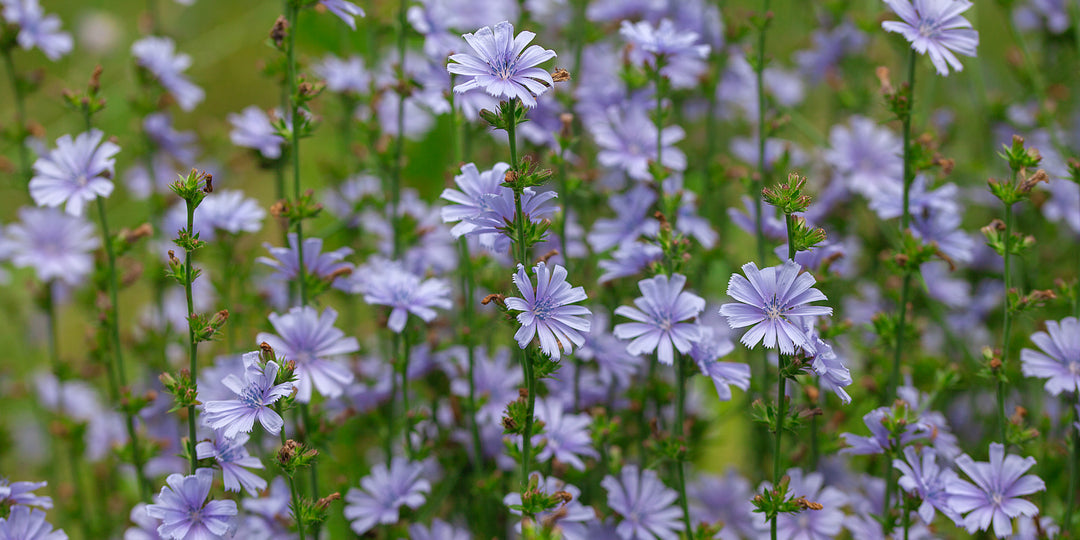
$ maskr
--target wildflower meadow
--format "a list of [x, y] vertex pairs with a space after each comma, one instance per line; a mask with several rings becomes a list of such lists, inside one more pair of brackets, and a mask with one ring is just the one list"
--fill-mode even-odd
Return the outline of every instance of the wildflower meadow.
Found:
[[1080, 0], [567, 0], [0, 0], [0, 523], [0, 540], [421, 539], [638, 540], [1080, 538]]

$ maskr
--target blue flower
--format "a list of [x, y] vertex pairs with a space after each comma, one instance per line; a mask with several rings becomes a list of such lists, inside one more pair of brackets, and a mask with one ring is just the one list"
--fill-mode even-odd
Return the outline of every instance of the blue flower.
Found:
[[182, 164], [186, 165], [194, 161], [198, 152], [194, 145], [197, 137], [193, 131], [180, 132], [173, 128], [171, 114], [163, 112], [148, 114], [143, 121], [143, 130], [153, 143], [155, 150], [163, 152]]
[[272, 538], [276, 539], [293, 538], [293, 534], [288, 531], [288, 526], [293, 517], [291, 506], [291, 494], [285, 478], [278, 476], [271, 483], [269, 489], [263, 492], [263, 496], [255, 498], [245, 497], [243, 501], [243, 507], [247, 513], [243, 529], [249, 532], [247, 538]]
[[933, 426], [921, 421], [909, 421], [904, 430], [898, 437], [894, 437], [882, 423], [897, 412], [892, 407], [880, 407], [867, 413], [863, 418], [864, 423], [872, 434], [868, 437], [860, 436], [850, 433], [842, 433], [841, 437], [847, 446], [840, 450], [840, 454], [867, 455], [882, 454], [898, 450], [916, 440], [929, 438], [933, 433]]
[[358, 56], [351, 56], [345, 60], [329, 54], [320, 65], [315, 66], [315, 72], [325, 80], [326, 89], [332, 92], [352, 94], [366, 94], [370, 90], [371, 76], [365, 67], [363, 59]]
[[597, 280], [602, 284], [620, 278], [632, 276], [641, 273], [653, 263], [660, 260], [663, 254], [663, 250], [654, 244], [638, 241], [620, 246], [611, 254], [612, 260], [599, 260], [598, 267], [605, 272]]
[[11, 509], [7, 518], [0, 518], [0, 540], [67, 540], [69, 536], [62, 530], [53, 530], [52, 525], [46, 522], [46, 512], [24, 506], [16, 506]]
[[683, 289], [687, 278], [680, 274], [674, 274], [669, 278], [663, 274], [639, 281], [638, 285], [642, 295], [633, 301], [637, 307], [619, 306], [614, 313], [636, 321], [614, 326], [614, 335], [621, 339], [633, 339], [627, 346], [628, 353], [637, 355], [656, 351], [659, 362], [665, 365], [672, 365], [674, 361], [673, 347], [685, 355], [691, 351], [692, 343], [700, 337], [698, 325], [688, 321], [702, 312], [705, 306], [704, 299]]
[[338, 313], [328, 306], [320, 315], [313, 307], [293, 307], [284, 315], [270, 313], [269, 320], [278, 334], [260, 333], [256, 336], [256, 342], [267, 342], [275, 351], [279, 359], [295, 362], [297, 400], [306, 403], [310, 401], [313, 388], [326, 397], [336, 397], [342, 394], [344, 387], [352, 381], [354, 376], [346, 367], [338, 363], [334, 358], [359, 351], [357, 338], [345, 337], [344, 332], [333, 326]]
[[623, 467], [618, 478], [608, 475], [602, 480], [601, 485], [607, 491], [609, 507], [623, 517], [617, 528], [618, 535], [625, 539], [647, 538], [654, 537], [664, 540], [677, 540], [681, 537], [677, 532], [683, 530], [684, 526], [681, 520], [682, 512], [676, 504], [678, 493], [664, 485], [659, 479], [655, 471], [647, 469], [640, 471], [636, 465], [630, 464]]
[[282, 152], [281, 148], [286, 142], [271, 122], [270, 117], [261, 109], [253, 105], [247, 107], [239, 114], [231, 113], [226, 116], [233, 128], [230, 132], [230, 140], [235, 145], [254, 149], [268, 159], [278, 159]]
[[860, 30], [848, 19], [830, 29], [818, 29], [812, 33], [813, 48], [795, 52], [794, 58], [801, 74], [811, 82], [818, 83], [830, 75], [837, 75], [837, 69], [840, 62], [846, 56], [863, 50], [867, 42], [866, 34]]
[[712, 380], [720, 401], [728, 401], [732, 398], [731, 385], [746, 391], [749, 387], [750, 379], [750, 368], [748, 364], [737, 362], [722, 362], [718, 359], [728, 354], [734, 350], [734, 345], [725, 333], [719, 332], [713, 327], [699, 322], [699, 336], [692, 344], [690, 355], [697, 365], [701, 373]]
[[214, 458], [222, 470], [225, 490], [237, 492], [244, 488], [250, 495], [255, 496], [268, 485], [266, 480], [246, 469], [263, 469], [264, 467], [258, 457], [251, 456], [245, 448], [249, 435], [242, 433], [233, 438], [227, 438], [219, 431], [213, 441], [204, 441], [196, 444], [196, 458], [202, 459]]
[[614, 247], [622, 247], [636, 241], [642, 236], [655, 236], [659, 230], [659, 222], [648, 215], [656, 200], [656, 191], [638, 183], [622, 194], [612, 195], [609, 199], [609, 204], [616, 214], [615, 219], [600, 218], [595, 220], [592, 230], [588, 233], [587, 240], [595, 252], [602, 252]]
[[163, 538], [175, 540], [197, 540], [225, 536], [233, 527], [238, 512], [236, 504], [233, 500], [206, 501], [212, 486], [214, 474], [212, 469], [197, 469], [194, 475], [184, 476], [180, 474], [170, 474], [166, 480], [168, 485], [163, 487], [155, 503], [147, 506], [146, 511], [148, 515], [162, 521], [157, 530]]
[[535, 66], [556, 57], [556, 53], [536, 45], [526, 48], [536, 35], [525, 30], [514, 37], [514, 27], [504, 20], [493, 27], [486, 26], [473, 33], [462, 35], [476, 54], [462, 53], [451, 55], [447, 68], [449, 72], [466, 78], [465, 82], [454, 86], [454, 92], [461, 93], [480, 87], [493, 97], [511, 99], [518, 98], [526, 108], [536, 107], [536, 97], [548, 90], [554, 83], [548, 71]]
[[778, 348], [782, 354], [793, 355], [796, 346], [802, 347], [809, 341], [798, 318], [812, 316], [831, 315], [832, 309], [828, 307], [808, 305], [812, 302], [826, 299], [825, 295], [813, 287], [815, 280], [809, 273], [800, 273], [801, 266], [789, 260], [778, 266], [759, 270], [754, 262], [743, 265], [742, 269], [746, 277], [735, 273], [730, 278], [727, 294], [739, 302], [725, 304], [720, 307], [720, 313], [725, 316], [732, 328], [752, 327], [741, 339], [742, 343], [752, 349], [763, 340], [766, 348]]
[[8, 252], [8, 256], [16, 267], [32, 267], [40, 281], [46, 283], [56, 279], [68, 285], [77, 286], [93, 269], [93, 250], [99, 246], [100, 241], [92, 224], [80, 217], [68, 215], [56, 209], [23, 207], [19, 211], [20, 222], [12, 224], [3, 229], [3, 236], [0, 240], [0, 251]]
[[68, 214], [80, 216], [86, 204], [98, 197], [109, 197], [115, 185], [109, 180], [114, 175], [115, 157], [121, 147], [110, 141], [101, 142], [105, 134], [95, 129], [78, 135], [73, 141], [71, 135], [65, 135], [56, 140], [57, 147], [36, 160], [33, 166], [34, 175], [29, 184], [30, 195], [38, 206], [56, 207], [66, 203], [65, 209]]
[[404, 506], [415, 509], [424, 504], [427, 495], [431, 490], [431, 483], [423, 477], [424, 465], [418, 462], [412, 462], [403, 457], [393, 457], [389, 469], [385, 463], [379, 463], [372, 467], [370, 474], [360, 481], [361, 489], [351, 488], [345, 496], [346, 505], [344, 511], [345, 518], [351, 521], [351, 528], [357, 535], [362, 535], [379, 524], [387, 525], [396, 523], [399, 519], [400, 508]]
[[896, 459], [892, 461], [893, 467], [900, 471], [899, 486], [905, 491], [919, 498], [923, 502], [918, 509], [918, 516], [928, 525], [932, 524], [936, 509], [959, 525], [962, 521], [960, 515], [949, 505], [949, 496], [945, 487], [958, 477], [953, 470], [939, 466], [936, 453], [933, 449], [926, 447], [917, 448], [910, 446], [903, 450], [904, 460]]
[[169, 37], [147, 36], [133, 43], [131, 51], [139, 66], [145, 69], [155, 77], [164, 89], [170, 93], [183, 110], [190, 111], [205, 98], [205, 92], [199, 87], [191, 82], [183, 73], [191, 64], [191, 57], [186, 54], [176, 54], [174, 41]]
[[16, 482], [12, 483], [4, 478], [0, 478], [0, 506], [37, 506], [46, 509], [52, 508], [53, 504], [51, 497], [35, 495], [33, 492], [46, 486], [48, 482]]
[[710, 523], [723, 522], [723, 527], [715, 538], [729, 540], [760, 538], [762, 534], [767, 533], [768, 527], [757, 518], [751, 500], [753, 496], [749, 482], [739, 474], [735, 467], [729, 467], [723, 476], [716, 476], [707, 474], [699, 475], [695, 481], [687, 486], [687, 492], [692, 523]]
[[624, 170], [629, 177], [635, 180], [647, 181], [653, 178], [648, 164], [657, 159], [657, 137], [662, 145], [661, 165], [674, 171], [686, 170], [687, 163], [686, 155], [674, 145], [685, 137], [685, 132], [680, 126], [668, 126], [658, 133], [654, 122], [650, 117], [645, 104], [635, 100], [626, 102], [623, 106], [612, 106], [606, 109], [603, 115], [594, 115], [584, 120], [599, 149], [596, 160], [605, 167]]
[[25, 50], [37, 47], [51, 60], [56, 60], [73, 50], [73, 38], [65, 32], [60, 31], [61, 21], [56, 15], [45, 15], [37, 0], [3, 0], [3, 18], [9, 23], [20, 27], [16, 38], [19, 45]]
[[[559, 533], [558, 537], [567, 540], [588, 540], [592, 538], [588, 533], [587, 525], [597, 520], [597, 515], [592, 507], [583, 505], [580, 501], [581, 493], [577, 487], [552, 476], [545, 477], [538, 473], [534, 473], [530, 476], [537, 478], [539, 491], [546, 494], [551, 495], [557, 492], [564, 492], [569, 495], [569, 500], [548, 511], [542, 512], [534, 516], [536, 521], [552, 527]], [[508, 507], [522, 504], [521, 493], [513, 492], [506, 495], [503, 499], [503, 503]], [[517, 520], [515, 529], [520, 535], [521, 531], [521, 520]], [[510, 507], [510, 512], [520, 517], [521, 511]]]
[[911, 44], [913, 49], [921, 54], [928, 54], [939, 75], [947, 76], [950, 72], [950, 65], [954, 71], [960, 71], [964, 68], [953, 52], [974, 58], [979, 40], [978, 32], [973, 29], [971, 23], [960, 15], [974, 5], [970, 1], [964, 0], [914, 0], [914, 4], [909, 0], [884, 0], [903, 22], [887, 21], [882, 23], [882, 28], [890, 32], [901, 33]]
[[[755, 200], [743, 194], [741, 198], [745, 211], [741, 212], [736, 208], [732, 207], [727, 209], [728, 216], [734, 224], [747, 233], [756, 234], [757, 205]], [[762, 219], [762, 230], [765, 237], [772, 239], [781, 239], [786, 237], [786, 226], [783, 220], [777, 217], [775, 208], [768, 205], [763, 205], [764, 213]]]
[[835, 487], [824, 485], [824, 476], [819, 473], [804, 474], [801, 469], [793, 468], [787, 470], [785, 474], [790, 480], [788, 487], [788, 495], [801, 496], [807, 500], [819, 503], [824, 507], [819, 510], [805, 510], [796, 514], [792, 513], [781, 513], [777, 518], [778, 538], [804, 538], [811, 539], [836, 537], [842, 530], [844, 515], [842, 508], [848, 503], [848, 497]]
[[1028, 377], [1046, 378], [1045, 388], [1051, 395], [1058, 395], [1063, 392], [1080, 392], [1080, 321], [1074, 317], [1067, 317], [1059, 322], [1045, 321], [1047, 332], [1037, 332], [1032, 335], [1031, 339], [1042, 351], [1025, 348], [1021, 351], [1022, 373]]
[[535, 405], [536, 419], [545, 423], [543, 434], [534, 436], [534, 447], [539, 448], [540, 440], [547, 441], [535, 458], [541, 463], [553, 458], [579, 471], [585, 470], [585, 464], [582, 460], [583, 457], [599, 458], [599, 454], [592, 446], [592, 439], [590, 434], [591, 418], [588, 414], [568, 414], [564, 411], [562, 402], [554, 398], [538, 398]]
[[[474, 385], [477, 402], [476, 418], [481, 424], [498, 425], [501, 420], [505, 404], [517, 398], [519, 386], [523, 380], [522, 370], [511, 360], [509, 349], [502, 347], [489, 356], [486, 347], [476, 347], [474, 351]], [[463, 347], [455, 347], [448, 350], [446, 355], [445, 368], [451, 378], [450, 390], [453, 395], [465, 398], [470, 396], [467, 362], [468, 351]]]
[[320, 4], [347, 24], [351, 29], [356, 30], [355, 17], [364, 17], [365, 13], [363, 9], [349, 1], [343, 0], [320, 0]]
[[[354, 266], [343, 259], [353, 252], [351, 248], [345, 247], [322, 253], [323, 239], [315, 237], [304, 238], [303, 251], [305, 276], [321, 279], [329, 279], [333, 276], [333, 287], [344, 290], [350, 289], [346, 278]], [[274, 258], [258, 257], [255, 261], [275, 269], [275, 278], [282, 281], [295, 280], [299, 272], [299, 261], [298, 238], [295, 233], [288, 233], [289, 248], [275, 247], [267, 243], [262, 244]]]
[[1025, 474], [1037, 461], [1031, 457], [1023, 458], [1013, 454], [1006, 455], [1004, 446], [999, 443], [991, 443], [989, 449], [989, 462], [976, 462], [965, 453], [956, 459], [956, 466], [975, 482], [973, 483], [956, 477], [946, 485], [950, 506], [956, 511], [964, 515], [964, 527], [970, 535], [979, 530], [988, 530], [992, 522], [995, 536], [1004, 538], [1013, 532], [1011, 518], [1037, 515], [1039, 511], [1035, 505], [1022, 497], [1045, 489], [1045, 483], [1037, 475]]
[[673, 88], [690, 88], [696, 86], [700, 77], [705, 71], [707, 67], [705, 60], [708, 56], [710, 49], [709, 45], [699, 43], [699, 34], [677, 27], [668, 19], [663, 19], [655, 28], [649, 21], [641, 21], [634, 23], [624, 20], [620, 28], [620, 33], [631, 46], [629, 53], [629, 61], [634, 65], [655, 67], [661, 65], [660, 73], [670, 81]]
[[851, 191], [872, 199], [884, 187], [890, 185], [902, 185], [903, 165], [901, 140], [893, 131], [864, 116], [855, 115], [849, 119], [848, 126], [836, 125], [831, 128], [829, 134], [829, 147], [823, 154], [825, 161], [834, 171], [833, 181], [840, 181]]
[[590, 331], [577, 354], [578, 359], [595, 362], [598, 369], [598, 379], [606, 389], [612, 387], [618, 389], [627, 387], [631, 379], [642, 364], [642, 356], [630, 354], [620, 340], [608, 331], [610, 324], [610, 318], [608, 312], [602, 308], [597, 308], [590, 317]]
[[283, 419], [271, 406], [280, 399], [287, 396], [292, 392], [293, 386], [291, 382], [274, 385], [279, 369], [278, 364], [272, 361], [261, 367], [258, 362], [258, 351], [244, 354], [244, 381], [233, 374], [228, 374], [221, 383], [236, 395], [236, 399], [218, 400], [209, 400], [204, 403], [202, 419], [205, 424], [228, 438], [233, 438], [242, 433], [250, 433], [257, 419], [268, 433], [278, 434], [283, 426]]
[[446, 522], [436, 518], [432, 520], [430, 527], [424, 525], [420, 523], [412, 523], [408, 529], [409, 537], [413, 540], [471, 540], [472, 536], [468, 530], [456, 527]]
[[452, 307], [450, 285], [444, 280], [435, 278], [423, 279], [407, 270], [397, 263], [380, 264], [376, 274], [365, 280], [361, 291], [364, 295], [364, 301], [373, 305], [384, 305], [392, 308], [387, 323], [388, 327], [396, 333], [401, 333], [406, 326], [408, 314], [412, 313], [426, 322], [432, 321], [438, 315], [434, 308], [447, 309]]
[[514, 336], [521, 348], [525, 349], [534, 338], [538, 336], [542, 352], [557, 361], [563, 352], [571, 353], [574, 345], [580, 346], [585, 342], [582, 333], [590, 330], [590, 321], [582, 317], [591, 314], [587, 307], [570, 305], [588, 298], [582, 287], [573, 287], [566, 281], [567, 271], [563, 266], [557, 265], [550, 271], [544, 262], [539, 262], [533, 269], [538, 279], [535, 290], [524, 266], [519, 264], [517, 273], [512, 278], [522, 297], [506, 298], [506, 305], [509, 310], [522, 312], [516, 316], [521, 326]]

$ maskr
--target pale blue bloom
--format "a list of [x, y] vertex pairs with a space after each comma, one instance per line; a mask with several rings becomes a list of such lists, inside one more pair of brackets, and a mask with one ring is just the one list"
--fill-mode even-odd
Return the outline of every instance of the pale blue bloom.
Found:
[[973, 6], [971, 2], [964, 0], [883, 0], [903, 21], [887, 21], [882, 23], [882, 28], [887, 31], [901, 33], [911, 44], [913, 49], [921, 54], [928, 54], [938, 73], [946, 77], [950, 72], [950, 67], [957, 72], [964, 68], [954, 53], [974, 57], [979, 40], [978, 32], [972, 26], [961, 14]]
[[295, 362], [297, 400], [304, 403], [310, 402], [313, 388], [326, 397], [336, 397], [342, 394], [344, 387], [353, 381], [353, 373], [335, 358], [359, 351], [359, 344], [355, 337], [346, 337], [345, 333], [333, 326], [338, 314], [327, 306], [320, 315], [313, 307], [293, 307], [284, 316], [273, 312], [268, 317], [277, 334], [261, 332], [256, 337], [256, 342], [266, 342], [273, 348], [279, 360]]
[[582, 332], [589, 333], [590, 321], [582, 317], [592, 313], [583, 306], [570, 305], [588, 299], [583, 287], [573, 287], [566, 281], [567, 271], [563, 266], [557, 265], [550, 271], [544, 262], [539, 262], [533, 269], [537, 277], [535, 290], [523, 264], [519, 264], [513, 280], [522, 297], [510, 297], [505, 300], [507, 308], [512, 311], [520, 311], [516, 319], [521, 325], [514, 337], [524, 350], [535, 337], [539, 338], [541, 351], [555, 360], [559, 359], [562, 352], [571, 353], [574, 345], [580, 346], [585, 342]]
[[192, 83], [183, 73], [191, 65], [192, 61], [189, 55], [175, 52], [175, 43], [170, 37], [148, 36], [133, 43], [131, 51], [139, 66], [145, 69], [155, 77], [164, 89], [169, 92], [184, 111], [190, 111], [205, 98], [205, 93], [202, 88]]
[[680, 538], [679, 531], [685, 530], [681, 519], [682, 513], [676, 503], [679, 496], [677, 492], [665, 486], [655, 471], [648, 469], [639, 471], [638, 465], [628, 464], [623, 467], [618, 477], [607, 475], [600, 484], [607, 491], [609, 507], [623, 517], [617, 528], [618, 535], [624, 539], [635, 539], [658, 538], [662, 540], [676, 540]]
[[1013, 532], [1012, 519], [1021, 516], [1033, 516], [1039, 513], [1038, 507], [1021, 497], [1045, 490], [1045, 482], [1034, 474], [1023, 474], [1036, 464], [1035, 458], [1005, 454], [1005, 447], [999, 443], [990, 443], [989, 462], [976, 462], [966, 454], [957, 457], [956, 464], [973, 482], [954, 477], [946, 486], [950, 506], [957, 512], [964, 514], [964, 527], [969, 534], [973, 534], [978, 530], [988, 531], [992, 523], [995, 536], [1004, 538]]
[[384, 463], [379, 463], [373, 466], [369, 474], [360, 481], [361, 489], [351, 488], [345, 496], [344, 517], [350, 521], [352, 530], [359, 536], [379, 525], [395, 524], [399, 519], [400, 509], [404, 506], [415, 509], [423, 505], [431, 488], [430, 482], [422, 476], [424, 472], [424, 465], [419, 462], [413, 462], [401, 456], [393, 457], [389, 467]]
[[148, 515], [162, 521], [157, 530], [163, 538], [175, 540], [199, 540], [225, 536], [235, 525], [235, 520], [238, 513], [236, 504], [233, 500], [206, 501], [212, 486], [214, 474], [212, 469], [197, 469], [194, 475], [185, 476], [180, 474], [169, 475], [155, 503], [147, 506], [146, 511]]
[[112, 193], [114, 186], [110, 179], [114, 176], [115, 156], [121, 148], [111, 141], [102, 141], [105, 134], [96, 128], [72, 139], [71, 135], [65, 135], [56, 140], [56, 148], [37, 159], [33, 166], [34, 174], [29, 184], [30, 195], [38, 206], [56, 207], [66, 203], [65, 210], [69, 215], [82, 216], [85, 205], [99, 197], [107, 197]]
[[634, 300], [635, 307], [619, 306], [614, 313], [631, 319], [636, 322], [618, 324], [614, 329], [614, 335], [621, 339], [633, 339], [627, 346], [628, 353], [637, 355], [656, 351], [659, 363], [671, 366], [675, 360], [673, 348], [684, 354], [690, 353], [693, 342], [699, 338], [699, 327], [689, 320], [698, 316], [705, 307], [705, 300], [691, 292], [683, 290], [687, 278], [680, 274], [673, 274], [670, 278], [663, 274], [639, 281], [638, 285], [642, 295]]
[[473, 33], [463, 34], [464, 38], [473, 49], [474, 53], [461, 53], [450, 56], [450, 62], [447, 66], [448, 72], [464, 77], [464, 82], [453, 87], [455, 92], [462, 93], [475, 88], [481, 88], [494, 97], [511, 99], [518, 98], [527, 109], [537, 105], [535, 97], [541, 95], [555, 84], [547, 71], [536, 66], [556, 57], [556, 53], [536, 45], [526, 48], [535, 36], [533, 32], [523, 31], [515, 37], [513, 25], [504, 21], [491, 27], [486, 26]]

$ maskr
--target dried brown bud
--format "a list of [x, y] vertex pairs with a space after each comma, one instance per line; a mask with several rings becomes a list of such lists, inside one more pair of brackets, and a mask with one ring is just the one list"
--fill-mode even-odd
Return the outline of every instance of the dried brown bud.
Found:
[[88, 84], [88, 88], [91, 94], [96, 94], [100, 89], [100, 79], [103, 72], [103, 68], [100, 64], [95, 66]]
[[287, 211], [288, 207], [288, 203], [284, 200], [280, 200], [271, 205], [270, 210], [271, 215], [277, 218], [281, 218]]
[[557, 249], [552, 249], [537, 259], [537, 262], [543, 262], [546, 264], [550, 258], [560, 253]]
[[282, 47], [285, 37], [286, 37], [289, 25], [287, 19], [283, 16], [280, 15], [275, 21], [269, 35], [277, 47]]
[[213, 193], [212, 179], [213, 180], [212, 174], [204, 172], [205, 185], [203, 189], [203, 193]]
[[890, 95], [896, 93], [889, 79], [890, 75], [889, 69], [883, 65], [876, 68], [875, 73], [879, 81], [881, 93], [886, 95]]
[[352, 275], [353, 269], [349, 267], [343, 267], [337, 269], [326, 276], [326, 280], [331, 282], [335, 280], [340, 277], [346, 277]]
[[482, 299], [481, 304], [486, 305], [492, 302], [494, 302], [499, 305], [505, 307], [505, 296], [500, 294], [489, 294]]
[[335, 492], [325, 497], [321, 498], [316, 501], [315, 506], [320, 509], [325, 510], [333, 502], [341, 499], [341, 493]]
[[296, 455], [299, 445], [295, 440], [289, 439], [282, 446], [277, 453], [277, 458], [280, 464], [289, 464]]
[[564, 82], [570, 80], [571, 76], [568, 70], [561, 68], [556, 68], [551, 74], [552, 80], [557, 83], [560, 82]]
[[804, 510], [823, 510], [823, 505], [815, 502], [809, 501], [804, 497], [801, 496], [796, 499], [793, 502], [797, 505]]
[[1024, 179], [1019, 186], [1020, 191], [1024, 193], [1029, 193], [1038, 183], [1042, 182], [1049, 183], [1049, 178], [1047, 174], [1043, 169], [1038, 169], [1035, 174]]

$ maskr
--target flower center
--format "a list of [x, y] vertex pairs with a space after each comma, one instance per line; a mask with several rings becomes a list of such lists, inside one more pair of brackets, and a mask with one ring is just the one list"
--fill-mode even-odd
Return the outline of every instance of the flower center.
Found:
[[939, 30], [937, 26], [937, 22], [933, 19], [922, 19], [919, 24], [918, 31], [920, 35], [927, 38], [931, 38], [939, 34]]
[[501, 79], [505, 80], [509, 79], [515, 75], [517, 71], [516, 66], [517, 58], [512, 56], [512, 52], [501, 58], [496, 59], [495, 63], [491, 65], [493, 75]]
[[87, 176], [84, 174], [80, 174], [76, 179], [76, 183], [80, 186], [85, 186], [87, 185], [89, 180]]
[[1071, 375], [1075, 377], [1080, 376], [1080, 360], [1072, 360], [1068, 362], [1068, 369]]
[[548, 320], [553, 314], [553, 312], [557, 306], [550, 297], [539, 299], [537, 299], [533, 307], [534, 316], [542, 320]]
[[782, 313], [785, 311], [785, 307], [780, 305], [776, 296], [774, 296], [764, 307], [764, 312], [767, 318], [774, 321], [786, 319]]
[[993, 492], [990, 497], [994, 505], [1000, 507], [1003, 501], [1003, 497], [1001, 493]]
[[245, 405], [251, 407], [257, 407], [262, 406], [263, 396], [261, 391], [254, 385], [248, 385], [242, 392], [239, 397], [239, 401]]

